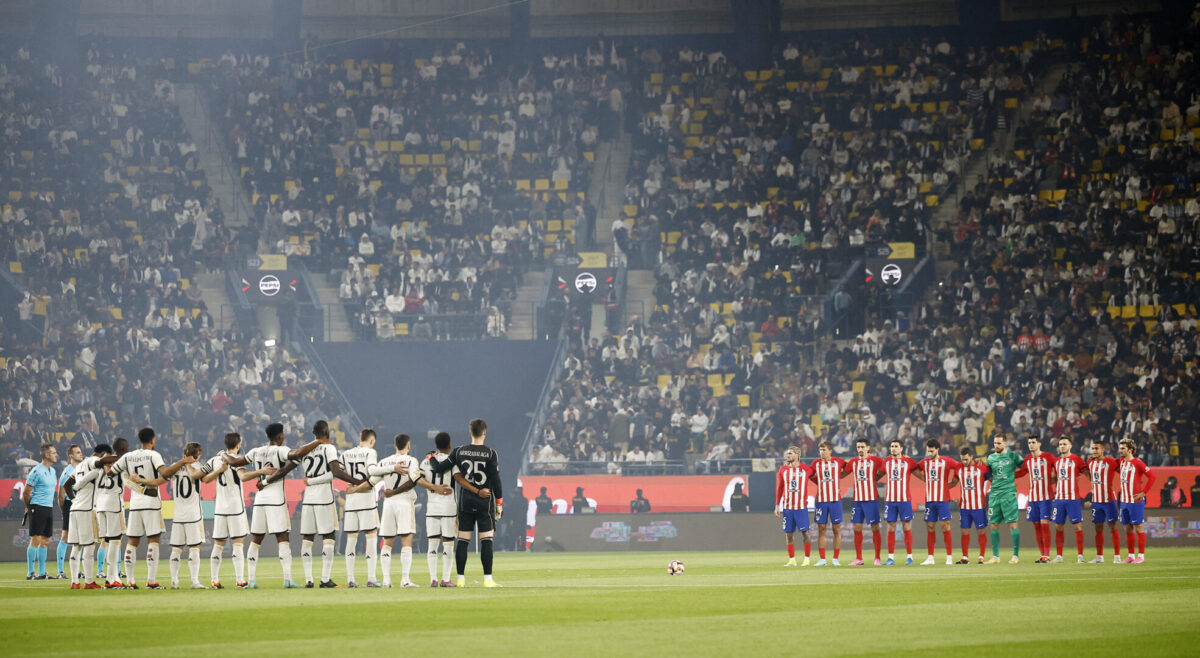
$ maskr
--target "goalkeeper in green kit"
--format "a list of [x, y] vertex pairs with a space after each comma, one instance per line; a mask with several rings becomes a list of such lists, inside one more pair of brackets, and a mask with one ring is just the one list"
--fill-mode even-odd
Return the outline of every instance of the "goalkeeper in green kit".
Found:
[[1001, 431], [997, 431], [994, 438], [994, 452], [988, 456], [986, 461], [991, 479], [991, 485], [988, 502], [988, 517], [990, 529], [993, 556], [988, 564], [1000, 564], [999, 551], [1000, 525], [1007, 522], [1011, 533], [1013, 552], [1009, 564], [1019, 563], [1020, 532], [1018, 526], [1018, 502], [1015, 484], [1016, 472], [1022, 462], [1021, 457], [1008, 449], [1005, 437]]

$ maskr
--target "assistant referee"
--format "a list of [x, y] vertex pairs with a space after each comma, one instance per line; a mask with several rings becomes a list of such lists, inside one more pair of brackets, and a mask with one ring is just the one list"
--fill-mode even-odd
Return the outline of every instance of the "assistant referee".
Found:
[[53, 507], [57, 481], [54, 465], [58, 458], [56, 447], [46, 443], [41, 448], [42, 461], [29, 472], [23, 494], [29, 523], [30, 545], [27, 551], [27, 580], [37, 579], [42, 580], [47, 578], [46, 563], [53, 526]]

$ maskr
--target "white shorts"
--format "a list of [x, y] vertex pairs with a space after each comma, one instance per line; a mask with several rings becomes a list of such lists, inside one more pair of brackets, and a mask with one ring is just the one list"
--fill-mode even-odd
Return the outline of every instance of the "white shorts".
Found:
[[431, 538], [435, 537], [452, 538], [456, 538], [457, 534], [456, 517], [451, 516], [447, 517], [439, 517], [426, 515], [426, 523], [427, 537]]
[[380, 527], [380, 537], [393, 537], [399, 535], [407, 535], [415, 533], [415, 502], [406, 500], [396, 503], [384, 503]]
[[182, 522], [172, 521], [170, 537], [170, 545], [175, 546], [197, 546], [203, 544], [205, 540], [204, 526], [202, 521], [186, 522]]
[[214, 523], [213, 538], [217, 540], [222, 540], [232, 538], [240, 538], [247, 535], [249, 526], [246, 515], [243, 511], [242, 513], [232, 515], [218, 515], [214, 516]]
[[70, 525], [68, 531], [68, 543], [75, 545], [86, 546], [96, 543], [96, 538], [95, 529], [93, 521], [93, 513], [91, 510], [83, 511], [73, 511], [70, 512]]
[[156, 536], [162, 534], [164, 529], [161, 510], [157, 509], [149, 510], [130, 510], [127, 528], [125, 533], [127, 537], [135, 538]]
[[379, 515], [376, 508], [372, 508], [367, 510], [351, 511], [345, 512], [344, 523], [344, 532], [375, 532], [379, 526]]
[[120, 539], [124, 533], [122, 518], [122, 512], [113, 512], [95, 511], [97, 523], [96, 534], [102, 539]]
[[286, 504], [272, 505], [254, 506], [251, 521], [251, 533], [255, 535], [277, 534], [290, 531], [290, 519]]
[[301, 504], [301, 535], [326, 535], [336, 532], [338, 528], [335, 506], [332, 502], [328, 504]]

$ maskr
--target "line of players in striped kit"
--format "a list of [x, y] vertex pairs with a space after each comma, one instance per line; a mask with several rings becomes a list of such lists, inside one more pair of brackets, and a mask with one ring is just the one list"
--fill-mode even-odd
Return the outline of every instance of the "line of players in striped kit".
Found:
[[[344, 523], [346, 538], [345, 568], [350, 587], [356, 587], [355, 568], [358, 533], [366, 534], [367, 587], [392, 587], [391, 558], [397, 536], [401, 544], [401, 587], [418, 587], [410, 578], [417, 486], [429, 490], [426, 513], [431, 587], [455, 587], [450, 578], [451, 561], [458, 563], [458, 586], [465, 586], [466, 541], [455, 524], [458, 513], [454, 482], [475, 497], [489, 498], [494, 489], [492, 516], [502, 512], [495, 453], [482, 445], [487, 424], [478, 419], [471, 422], [472, 447], [489, 453], [493, 460], [459, 464], [445, 431], [435, 437], [436, 449], [421, 462], [409, 454], [413, 444], [406, 433], [394, 437], [395, 454], [378, 460], [373, 429], [362, 430], [359, 445], [338, 454], [325, 420], [313, 424], [313, 440], [293, 450], [286, 445], [283, 424], [273, 423], [264, 428], [269, 444], [244, 452], [241, 435], [226, 433], [222, 452], [203, 462], [201, 444], [187, 443], [182, 459], [168, 466], [155, 448], [155, 430], [145, 427], [137, 433], [141, 449], [130, 450], [125, 438], [96, 446], [93, 455], [83, 460], [65, 484], [74, 493], [69, 532], [72, 589], [138, 589], [135, 574], [138, 545], [146, 538], [146, 589], [165, 589], [158, 581], [159, 539], [165, 532], [159, 486], [170, 482], [174, 504], [170, 536], [170, 585], [177, 590], [185, 555], [193, 589], [208, 589], [200, 580], [200, 548], [206, 538], [201, 506], [201, 484], [216, 481], [210, 587], [221, 589], [220, 571], [225, 544], [231, 543], [236, 588], [255, 589], [260, 550], [267, 534], [276, 537], [284, 588], [314, 587], [314, 548], [317, 536], [322, 540], [320, 588], [339, 588], [332, 580], [338, 525], [333, 479], [347, 481]], [[292, 577], [291, 522], [282, 479], [295, 468], [301, 468], [305, 483], [300, 512], [302, 544], [300, 554], [306, 584], [299, 585]], [[252, 519], [247, 513], [242, 482], [257, 482]], [[95, 569], [98, 545], [109, 555], [108, 579]], [[478, 523], [482, 547], [490, 548], [492, 528]], [[485, 560], [485, 586], [496, 586], [491, 577], [490, 549]], [[375, 487], [381, 483], [384, 502], [380, 515]], [[130, 489], [128, 518], [123, 511], [123, 491]], [[115, 560], [123, 559], [125, 582], [119, 579]], [[464, 479], [462, 473], [480, 470], [478, 477]], [[383, 581], [377, 579], [377, 562], [382, 563]], [[463, 555], [455, 555], [456, 536]], [[443, 559], [440, 579], [438, 557]], [[246, 551], [245, 537], [252, 538]]]
[[[973, 448], [961, 448], [961, 462], [940, 455], [941, 444], [934, 438], [926, 442], [926, 458], [918, 462], [903, 456], [903, 443], [891, 441], [888, 459], [870, 455], [870, 445], [864, 438], [856, 442], [856, 457], [846, 461], [832, 456], [833, 445], [827, 441], [819, 444], [820, 457], [807, 465], [800, 462], [800, 448], [789, 448], [776, 479], [776, 516], [781, 518], [789, 557], [784, 566], [796, 566], [794, 532], [805, 533], [803, 566], [810, 566], [809, 482], [813, 483], [819, 557], [816, 566], [827, 565], [826, 527], [833, 526], [832, 565], [840, 566], [841, 527], [843, 520], [841, 478], [851, 476], [853, 490], [852, 519], [856, 557], [851, 566], [863, 565], [864, 526], [871, 526], [875, 551], [874, 566], [894, 566], [898, 524], [903, 530], [907, 566], [914, 564], [912, 528], [913, 508], [909, 487], [912, 476], [924, 482], [928, 556], [921, 565], [935, 565], [936, 532], [941, 531], [946, 552], [945, 564], [969, 564], [971, 530], [978, 532], [979, 564], [984, 564], [990, 529], [992, 556], [986, 563], [999, 563], [1000, 527], [1008, 524], [1012, 540], [1011, 564], [1019, 563], [1020, 540], [1016, 478], [1028, 477], [1029, 489], [1027, 519], [1034, 524], [1039, 552], [1037, 563], [1063, 563], [1066, 523], [1074, 527], [1078, 563], [1085, 563], [1080, 478], [1088, 478], [1092, 482], [1091, 503], [1097, 553], [1091, 563], [1104, 563], [1105, 525], [1111, 533], [1114, 563], [1142, 563], [1145, 551], [1145, 496], [1155, 482], [1155, 475], [1136, 455], [1136, 444], [1128, 438], [1119, 442], [1120, 460], [1106, 455], [1107, 445], [1100, 441], [1093, 442], [1088, 462], [1073, 453], [1070, 438], [1057, 438], [1058, 457], [1042, 451], [1039, 437], [1027, 436], [1029, 454], [1022, 458], [1009, 450], [1004, 435], [996, 434], [993, 451], [986, 460], [976, 459]], [[954, 560], [951, 526], [951, 492], [958, 485], [962, 557]], [[887, 525], [887, 560], [881, 563], [881, 522], [878, 481], [885, 481], [883, 520]], [[1127, 557], [1122, 561], [1119, 523], [1125, 526]], [[1049, 524], [1057, 525], [1053, 545]]]

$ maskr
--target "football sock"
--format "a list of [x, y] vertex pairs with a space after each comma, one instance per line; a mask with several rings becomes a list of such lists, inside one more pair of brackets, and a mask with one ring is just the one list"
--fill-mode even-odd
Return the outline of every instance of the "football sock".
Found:
[[927, 543], [928, 551], [930, 556], [934, 556], [936, 552], [936, 535], [934, 531], [927, 531]]
[[823, 545], [822, 547], [819, 543], [818, 548], [819, 557], [823, 560], [826, 559], [826, 549]]
[[368, 582], [375, 582], [377, 578], [377, 573], [378, 537], [377, 532], [368, 532], [365, 536], [367, 569], [368, 575]]
[[1119, 556], [1121, 551], [1120, 536], [1120, 532], [1118, 528], [1114, 525], [1111, 530], [1111, 534], [1113, 542], [1114, 552], [1114, 556]]
[[391, 567], [392, 551], [391, 547], [384, 545], [381, 550], [380, 555], [380, 560], [382, 569], [383, 583], [386, 585], [391, 583]]
[[136, 548], [131, 545], [126, 545], [124, 552], [124, 565], [126, 576], [126, 580], [128, 584], [136, 584], [134, 568], [136, 561]]
[[456, 573], [459, 576], [464, 576], [468, 554], [469, 540], [460, 538], [455, 542], [455, 551]]
[[812, 545], [810, 541], [804, 541], [804, 554], [805, 558], [809, 558], [811, 554], [811, 547]]
[[292, 571], [292, 564], [293, 558], [289, 540], [278, 544], [279, 554], [284, 580], [293, 580]]
[[67, 542], [60, 540], [58, 543], [56, 551], [56, 558], [58, 573], [65, 573], [64, 566], [64, 562], [67, 558], [68, 550]]
[[107, 552], [106, 559], [109, 565], [108, 570], [112, 570], [111, 579], [114, 582], [119, 580], [123, 561], [122, 540], [120, 538], [110, 541], [110, 546]]
[[107, 542], [101, 542], [96, 552], [96, 556], [98, 569], [98, 573], [103, 571], [105, 567], [105, 563], [106, 553], [105, 546]]
[[1128, 556], [1132, 557], [1136, 552], [1135, 534], [1133, 530], [1128, 530], [1126, 533], [1126, 545], [1127, 549], [1126, 551]]
[[1095, 530], [1095, 543], [1097, 552], [1097, 556], [1104, 556], [1104, 534], [1103, 529]]
[[354, 570], [357, 544], [358, 536], [358, 532], [346, 532], [345, 564], [347, 577], [347, 582], [355, 582]]
[[947, 557], [952, 557], [953, 553], [952, 531], [946, 529], [943, 533], [943, 537], [945, 545], [946, 553]]
[[216, 583], [220, 583], [220, 568], [222, 561], [223, 546], [214, 543], [210, 558], [210, 568], [211, 582]]
[[248, 581], [256, 581], [257, 566], [260, 549], [260, 545], [252, 542], [247, 552], [247, 577]]
[[1049, 552], [1049, 545], [1048, 528], [1046, 525], [1039, 522], [1035, 526], [1036, 537], [1040, 556], [1048, 556]]
[[[80, 548], [76, 545], [72, 545], [70, 552], [69, 561], [70, 577], [73, 584], [78, 583], [80, 564]], [[63, 573], [61, 569], [62, 564], [60, 560], [60, 573]], [[63, 542], [60, 542], [60, 546], [62, 546]]]
[[833, 548], [833, 557], [836, 561], [840, 556], [840, 549], [841, 539], [840, 534], [835, 538], [835, 542]]
[[1065, 530], [1060, 526], [1055, 532], [1056, 554], [1062, 557], [1065, 543]]
[[37, 557], [38, 575], [46, 575], [46, 568], [48, 553], [48, 547], [44, 546], [38, 548]]
[[302, 562], [302, 566], [306, 582], [313, 582], [312, 550], [313, 542], [310, 540], [302, 540], [301, 558]]
[[485, 538], [480, 540], [480, 555], [483, 572], [485, 576], [485, 580], [492, 574], [493, 558], [493, 538]]
[[986, 533], [981, 532], [979, 535], [980, 551], [979, 555], [982, 558], [986, 552], [988, 542], [988, 538]]
[[245, 571], [244, 542], [239, 542], [232, 545], [232, 558], [235, 574], [235, 582], [238, 584], [246, 582], [244, 577]]
[[787, 546], [787, 552], [790, 559], [795, 558], [795, 547], [794, 543], [787, 543], [786, 548]]
[[963, 557], [967, 558], [969, 554], [970, 534], [968, 533], [962, 533], [961, 535], [962, 553]]
[[1137, 532], [1138, 546], [1138, 557], [1144, 557], [1145, 552], [1146, 548], [1146, 542], [1147, 536], [1145, 532]]
[[854, 543], [856, 554], [856, 560], [862, 560], [863, 533], [860, 529], [860, 531], [854, 531]]
[[96, 553], [98, 548], [93, 544], [83, 548], [82, 563], [82, 567], [85, 584], [93, 584], [95, 581]]
[[896, 540], [895, 534], [892, 530], [888, 532], [887, 547], [888, 553], [890, 558], [893, 554], [894, 556]]
[[1020, 533], [1019, 528], [1014, 528], [1010, 530], [1012, 542], [1014, 556], [1019, 556], [1020, 544]]
[[[182, 547], [176, 546], [172, 546], [169, 562], [169, 570], [172, 584], [176, 584], [178, 581], [182, 552]], [[150, 580], [147, 582], [154, 582], [154, 580]]]
[[38, 548], [31, 543], [27, 548], [26, 555], [27, 553], [27, 575], [36, 575], [36, 565]]
[[157, 583], [157, 572], [160, 547], [156, 541], [147, 545], [147, 558], [148, 578], [147, 583]]
[[913, 535], [911, 529], [905, 529], [904, 532], [904, 541], [907, 554], [911, 556], [913, 552]]
[[201, 551], [199, 546], [189, 547], [188, 558], [189, 573], [193, 584], [199, 583], [201, 556]]
[[427, 554], [427, 564], [431, 580], [435, 581], [439, 579], [438, 574], [438, 558], [440, 551], [440, 538], [429, 538], [429, 546]]
[[443, 580], [449, 582], [455, 557], [454, 550], [454, 542], [449, 540], [444, 539], [442, 543], [443, 563]]
[[873, 543], [875, 554], [875, 558], [877, 561], [880, 557], [881, 551], [881, 529], [877, 526], [872, 530]]
[[322, 582], [328, 582], [331, 578], [335, 558], [336, 546], [336, 539], [325, 539], [323, 542], [322, 565]]
[[411, 582], [411, 568], [413, 560], [413, 550], [411, 546], [403, 546], [400, 552], [402, 575], [402, 583]]
[[1075, 541], [1077, 549], [1077, 554], [1082, 556], [1084, 551], [1084, 535], [1082, 530], [1075, 530]]
[[998, 529], [996, 530], [992, 530], [991, 533], [992, 553], [994, 557], [999, 557], [1000, 533]]

